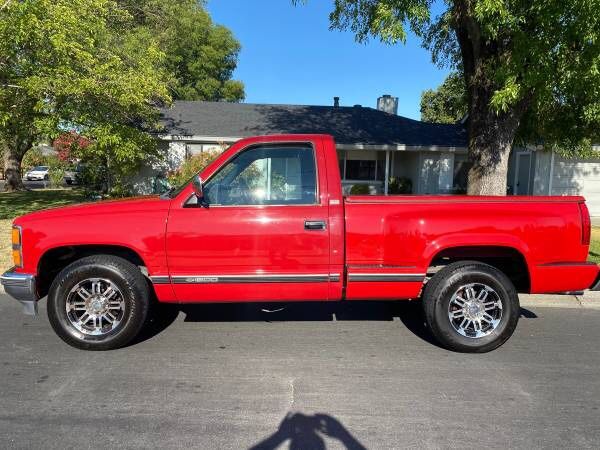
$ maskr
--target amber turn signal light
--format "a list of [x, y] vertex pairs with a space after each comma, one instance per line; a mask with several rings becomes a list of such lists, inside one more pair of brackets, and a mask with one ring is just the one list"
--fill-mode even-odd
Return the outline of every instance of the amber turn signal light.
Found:
[[13, 225], [11, 238], [12, 242], [12, 251], [13, 263], [15, 267], [22, 267], [22, 254], [21, 229]]
[[21, 236], [20, 229], [16, 227], [13, 227], [12, 230], [12, 245], [15, 246], [20, 246], [21, 242]]
[[20, 249], [18, 250], [13, 250], [12, 253], [13, 259], [13, 263], [15, 267], [22, 267], [22, 260], [21, 253]]

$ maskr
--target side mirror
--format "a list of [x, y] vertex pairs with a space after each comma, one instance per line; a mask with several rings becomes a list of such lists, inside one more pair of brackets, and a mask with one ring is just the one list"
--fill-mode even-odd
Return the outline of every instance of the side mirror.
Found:
[[192, 186], [194, 194], [196, 197], [199, 205], [206, 207], [208, 207], [208, 203], [204, 200], [203, 187], [203, 183], [201, 178], [197, 173], [192, 179]]
[[192, 185], [193, 191], [198, 200], [202, 200], [204, 197], [202, 180], [198, 174], [196, 174], [192, 179]]

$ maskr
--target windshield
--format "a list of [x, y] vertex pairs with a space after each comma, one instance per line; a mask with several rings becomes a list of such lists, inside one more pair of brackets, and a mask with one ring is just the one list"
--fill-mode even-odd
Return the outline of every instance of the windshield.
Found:
[[48, 166], [36, 166], [31, 170], [34, 171], [44, 171], [48, 170]]

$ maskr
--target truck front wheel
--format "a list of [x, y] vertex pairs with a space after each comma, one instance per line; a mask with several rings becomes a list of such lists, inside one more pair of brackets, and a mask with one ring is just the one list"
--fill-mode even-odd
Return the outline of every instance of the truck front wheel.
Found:
[[146, 319], [149, 303], [149, 288], [143, 275], [137, 267], [124, 259], [107, 255], [98, 255], [83, 258], [74, 262], [62, 270], [51, 285], [48, 296], [48, 317], [55, 332], [68, 344], [77, 348], [88, 350], [107, 350], [122, 347], [131, 341], [140, 331]]
[[512, 334], [516, 327], [520, 313], [519, 299], [513, 284], [504, 273], [489, 265], [473, 261], [464, 261], [448, 265], [433, 276], [425, 286], [423, 294], [423, 305], [427, 324], [438, 341], [448, 349], [461, 352], [480, 353], [490, 351], [502, 345]]

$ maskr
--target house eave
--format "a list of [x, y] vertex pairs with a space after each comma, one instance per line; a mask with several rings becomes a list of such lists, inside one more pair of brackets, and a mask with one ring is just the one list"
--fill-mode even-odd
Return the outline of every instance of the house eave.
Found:
[[[337, 150], [349, 150], [396, 151], [425, 151], [448, 152], [466, 152], [467, 148], [463, 146], [424, 145], [388, 144], [372, 144], [350, 143], [336, 143]], [[167, 141], [197, 143], [232, 143], [244, 138], [235, 136], [211, 136], [162, 134], [164, 135], [158, 135], [159, 139]]]
[[354, 144], [341, 144], [337, 143], [335, 147], [339, 150], [369, 150], [380, 151], [384, 150], [395, 151], [425, 151], [448, 152], [466, 152], [468, 147], [458, 146], [425, 145], [388, 144], [362, 144], [358, 143]]

